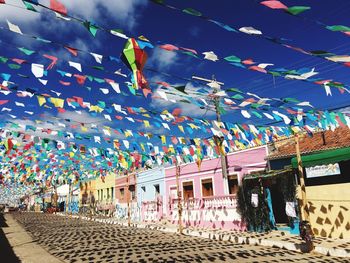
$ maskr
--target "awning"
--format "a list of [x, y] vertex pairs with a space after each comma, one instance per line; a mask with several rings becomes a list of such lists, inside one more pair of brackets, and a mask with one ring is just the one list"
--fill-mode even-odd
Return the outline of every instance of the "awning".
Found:
[[245, 176], [244, 177], [243, 179], [245, 180], [249, 180], [261, 178], [265, 178], [274, 177], [286, 174], [287, 173], [291, 174], [292, 172], [292, 170], [290, 169], [284, 169], [280, 170], [273, 170], [268, 172], [252, 173]]
[[[350, 148], [343, 148], [339, 149], [331, 150], [321, 152], [316, 154], [306, 155], [301, 157], [302, 161], [302, 166], [305, 167], [310, 167], [319, 165], [323, 165], [335, 163], [342, 161], [350, 160]], [[297, 168], [297, 159], [298, 158], [294, 157], [291, 162], [292, 162], [292, 166], [293, 168]]]

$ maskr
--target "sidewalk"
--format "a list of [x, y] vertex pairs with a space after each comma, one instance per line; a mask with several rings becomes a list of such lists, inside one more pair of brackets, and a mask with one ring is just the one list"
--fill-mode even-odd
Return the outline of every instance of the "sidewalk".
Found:
[[[197, 229], [190, 227], [183, 229], [183, 235], [207, 238], [215, 240], [220, 240], [232, 242], [240, 244], [245, 244], [258, 245], [270, 247], [277, 247], [300, 252], [304, 252], [306, 250], [306, 246], [302, 239], [298, 236], [289, 234], [288, 232], [278, 231], [273, 231], [269, 233], [254, 233], [233, 231], [202, 229]], [[326, 255], [338, 257], [350, 257], [350, 239], [332, 239], [317, 237], [314, 240], [315, 250], [314, 252]], [[170, 224], [153, 223], [137, 222], [132, 222], [131, 227], [146, 228], [171, 233], [177, 233], [177, 226]], [[124, 226], [129, 226], [126, 220], [121, 221], [115, 218], [99, 218], [95, 217], [91, 219], [87, 217], [81, 216], [80, 219], [89, 220], [109, 224], [116, 224]], [[73, 215], [72, 218], [80, 218], [77, 215]], [[59, 214], [62, 216], [67, 216], [64, 214]]]
[[[58, 263], [63, 262], [50, 254], [38, 244], [35, 243], [35, 241], [23, 228], [10, 214], [5, 214], [4, 217], [6, 224], [2, 229], [6, 237], [11, 248], [16, 256], [10, 261], [4, 261], [7, 262], [12, 262], [35, 263]], [[6, 254], [1, 257], [5, 256], [6, 258]]]

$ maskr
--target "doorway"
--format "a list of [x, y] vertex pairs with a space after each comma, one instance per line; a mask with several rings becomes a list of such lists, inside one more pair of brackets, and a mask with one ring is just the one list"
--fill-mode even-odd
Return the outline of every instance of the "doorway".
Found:
[[285, 211], [285, 202], [284, 197], [282, 193], [278, 184], [272, 184], [269, 188], [271, 193], [272, 205], [274, 215], [276, 223], [279, 224], [288, 224], [288, 218]]

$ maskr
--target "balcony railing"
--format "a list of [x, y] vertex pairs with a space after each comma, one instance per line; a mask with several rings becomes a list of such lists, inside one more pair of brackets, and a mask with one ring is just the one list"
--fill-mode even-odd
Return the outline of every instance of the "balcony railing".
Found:
[[[237, 199], [236, 195], [224, 195], [222, 196], [214, 196], [198, 198], [191, 198], [183, 200], [182, 201], [182, 205], [183, 209], [190, 210], [210, 209], [231, 208], [236, 208], [237, 206]], [[171, 199], [170, 205], [170, 209], [172, 210], [177, 209], [178, 205], [178, 199], [174, 198], [176, 199]]]

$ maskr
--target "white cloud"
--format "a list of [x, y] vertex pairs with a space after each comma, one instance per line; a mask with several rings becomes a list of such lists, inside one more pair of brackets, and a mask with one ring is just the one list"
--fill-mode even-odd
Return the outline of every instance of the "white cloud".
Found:
[[[153, 125], [146, 127], [142, 125], [141, 124], [138, 128], [138, 130], [144, 132], [148, 132], [154, 134], [155, 136], [160, 135], [166, 134], [169, 133], [169, 130], [165, 129], [164, 127], [160, 127], [160, 128]], [[170, 128], [172, 128], [175, 126], [169, 125]]]
[[20, 0], [6, 0], [6, 5], [1, 4], [0, 9], [0, 21], [2, 22], [6, 22], [6, 19], [13, 23], [24, 22], [31, 24], [31, 22], [35, 21], [40, 19], [40, 15], [34, 12], [31, 12], [23, 10], [14, 6], [25, 8], [24, 3]]
[[[195, 117], [207, 117], [214, 116], [215, 112], [211, 110], [205, 109], [200, 108], [199, 106], [192, 103], [183, 103], [178, 101], [185, 98], [184, 93], [181, 92], [174, 89], [170, 89], [173, 94], [167, 94], [168, 101], [161, 99], [152, 99], [151, 107], [159, 109], [180, 108], [182, 111], [182, 115], [185, 115]], [[195, 93], [198, 88], [195, 88], [190, 82], [186, 84], [185, 91], [190, 94], [186, 96], [188, 96], [207, 99], [205, 95], [201, 96], [195, 95]], [[154, 92], [157, 96], [157, 91], [161, 89], [157, 88]], [[174, 86], [181, 85], [179, 84], [175, 84]], [[173, 102], [175, 99], [176, 103]], [[160, 90], [164, 91], [163, 89]]]
[[[71, 0], [58, 0], [68, 9], [68, 14], [82, 18], [90, 21], [94, 21], [104, 27], [108, 27], [110, 25], [103, 24], [103, 20], [105, 20], [107, 16], [112, 18], [116, 22], [125, 29], [130, 30], [137, 25], [137, 20], [139, 9], [146, 5], [148, 1], [146, 0]], [[1, 20], [6, 19], [12, 20], [18, 22], [31, 22], [41, 20], [43, 16], [48, 16], [48, 14], [39, 7], [33, 6], [41, 12], [42, 10], [44, 14], [37, 13], [20, 9], [10, 5], [18, 6], [24, 8], [26, 7], [21, 0], [6, 0], [6, 5], [1, 5], [0, 14]], [[40, 3], [47, 6], [50, 6], [50, 0], [41, 0]], [[54, 21], [51, 26], [54, 26]], [[33, 24], [28, 25], [33, 27]]]
[[343, 107], [345, 108], [341, 108], [339, 111], [339, 112], [344, 113], [345, 113], [349, 114], [350, 112], [350, 107]]
[[59, 112], [58, 117], [64, 119], [68, 119], [72, 121], [72, 125], [73, 124], [79, 123], [90, 124], [85, 126], [90, 127], [92, 123], [99, 126], [104, 125], [111, 122], [105, 120], [107, 119], [101, 117], [97, 117], [91, 116], [88, 112], [84, 111], [81, 112], [81, 114], [76, 113], [78, 112], [72, 111], [65, 111], [64, 113], [60, 113]]
[[[54, 131], [62, 131], [65, 129], [62, 127], [58, 126], [56, 120], [52, 119], [52, 115], [45, 113], [46, 118], [40, 122], [36, 122], [31, 120], [15, 119], [11, 119], [7, 120], [10, 121], [15, 124], [21, 126], [18, 128], [13, 128], [11, 123], [7, 124], [4, 129], [5, 130], [23, 132], [30, 135], [35, 136], [36, 136], [43, 138], [58, 139], [63, 139], [55, 134], [51, 134], [44, 132], [41, 131], [44, 130], [50, 129]], [[33, 126], [37, 128], [36, 131], [28, 130], [26, 132], [25, 127], [26, 125]], [[54, 123], [51, 123], [46, 121], [50, 121]]]
[[148, 65], [151, 65], [158, 68], [159, 69], [163, 69], [161, 70], [167, 69], [176, 64], [177, 64], [178, 60], [178, 57], [176, 52], [167, 51], [159, 48], [155, 48], [153, 52], [148, 61]]
[[[58, 0], [66, 6], [69, 15], [90, 21], [94, 21], [99, 25], [108, 29], [123, 29], [129, 31], [133, 29], [137, 24], [137, 20], [141, 12], [139, 10], [147, 4], [148, 0], [62, 0]], [[68, 22], [55, 18], [55, 15], [51, 12], [33, 5], [39, 11], [38, 13], [21, 9], [25, 7], [21, 0], [6, 0], [6, 5], [1, 5], [0, 12], [0, 22], [7, 28], [6, 20], [18, 25], [22, 30], [24, 34], [30, 34], [39, 35], [44, 37], [46, 33], [51, 34], [57, 34], [59, 31], [59, 36], [69, 36], [73, 39], [79, 39], [79, 32], [87, 31], [83, 26], [78, 23], [72, 22]], [[21, 44], [26, 44], [27, 47], [34, 47], [36, 42], [23, 37], [15, 37], [14, 42]], [[50, 0], [39, 0], [42, 5], [50, 6]], [[100, 41], [97, 39], [91, 43], [96, 48], [96, 44]], [[107, 19], [110, 23], [108, 24], [104, 23]], [[9, 5], [18, 6], [22, 8], [17, 8]]]
[[137, 23], [138, 9], [146, 5], [147, 1], [145, 0], [88, 0], [88, 5], [86, 0], [60, 0], [67, 8], [69, 13], [71, 11], [76, 14], [80, 15], [87, 19], [94, 20], [98, 22], [105, 18], [107, 14], [112, 17], [115, 21], [120, 23], [124, 26], [126, 26], [128, 30], [132, 29]]

